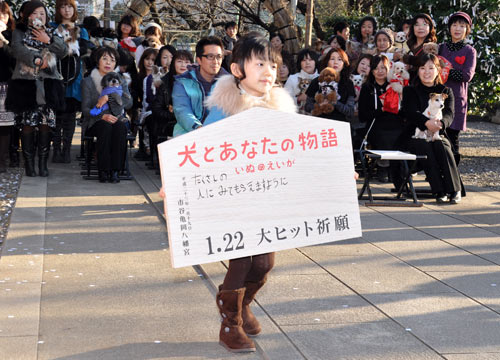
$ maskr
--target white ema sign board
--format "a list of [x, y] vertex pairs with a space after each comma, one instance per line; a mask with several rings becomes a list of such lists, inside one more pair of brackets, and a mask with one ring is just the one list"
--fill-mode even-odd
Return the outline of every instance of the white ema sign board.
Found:
[[165, 192], [165, 209], [171, 258], [173, 267], [180, 267], [248, 256], [352, 238], [361, 236], [361, 227], [354, 172], [353, 156], [349, 123], [260, 108], [254, 108], [162, 143], [158, 146], [163, 187]]

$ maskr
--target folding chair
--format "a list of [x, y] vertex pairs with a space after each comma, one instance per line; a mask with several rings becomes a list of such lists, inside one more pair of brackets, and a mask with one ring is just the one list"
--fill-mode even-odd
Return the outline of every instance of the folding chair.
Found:
[[[399, 151], [385, 150], [357, 150], [360, 155], [362, 169], [364, 176], [364, 183], [358, 195], [358, 200], [365, 200], [363, 196], [366, 190], [368, 197], [368, 201], [364, 204], [367, 206], [388, 206], [421, 207], [423, 204], [418, 201], [412, 178], [412, 173], [416, 164], [416, 160], [423, 160], [428, 157], [425, 155], [417, 155]], [[397, 191], [396, 197], [374, 197], [370, 185], [371, 175], [378, 160], [383, 160], [402, 161], [404, 168], [404, 179]], [[412, 196], [413, 202], [409, 203], [402, 199], [402, 195], [405, 190], [408, 196]], [[409, 168], [408, 161], [414, 161], [412, 169]], [[367, 164], [371, 159], [371, 165]], [[383, 201], [373, 201], [375, 200], [385, 200]]]

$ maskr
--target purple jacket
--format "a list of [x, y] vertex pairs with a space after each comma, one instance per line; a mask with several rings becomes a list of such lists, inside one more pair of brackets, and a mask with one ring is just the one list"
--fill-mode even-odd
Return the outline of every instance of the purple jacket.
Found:
[[453, 68], [450, 72], [448, 79], [445, 85], [452, 89], [455, 99], [455, 116], [450, 128], [463, 131], [466, 130], [467, 103], [468, 91], [468, 84], [472, 79], [475, 73], [476, 63], [476, 51], [471, 45], [465, 45], [459, 49], [450, 50], [450, 48], [459, 47], [454, 44], [450, 45], [446, 43], [441, 43], [439, 49], [439, 54], [451, 62]]

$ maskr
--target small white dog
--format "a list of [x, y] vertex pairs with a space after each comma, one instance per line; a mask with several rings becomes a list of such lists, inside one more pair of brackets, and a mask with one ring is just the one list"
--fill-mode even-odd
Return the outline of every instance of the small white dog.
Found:
[[365, 78], [364, 74], [351, 74], [350, 76], [350, 80], [351, 80], [354, 86], [356, 97], [357, 100], [359, 97], [360, 91], [365, 79]]
[[[442, 109], [444, 108], [444, 104], [445, 100], [448, 96], [447, 94], [443, 94], [431, 93], [429, 99], [428, 106], [423, 113], [427, 118], [432, 119], [442, 120]], [[442, 140], [441, 136], [439, 135], [439, 131], [432, 133], [427, 128], [424, 132], [417, 127], [415, 131], [413, 138], [418, 139], [424, 139], [429, 142], [437, 140]]]

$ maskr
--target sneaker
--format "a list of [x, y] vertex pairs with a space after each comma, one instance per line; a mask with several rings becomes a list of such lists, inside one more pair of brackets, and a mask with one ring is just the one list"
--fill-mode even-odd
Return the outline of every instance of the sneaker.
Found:
[[459, 191], [457, 192], [452, 193], [450, 201], [451, 204], [457, 204], [461, 202], [461, 192]]
[[449, 199], [447, 194], [439, 193], [436, 198], [436, 202], [440, 204], [442, 204], [448, 202]]

